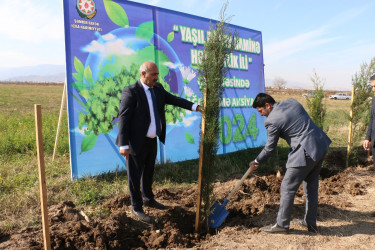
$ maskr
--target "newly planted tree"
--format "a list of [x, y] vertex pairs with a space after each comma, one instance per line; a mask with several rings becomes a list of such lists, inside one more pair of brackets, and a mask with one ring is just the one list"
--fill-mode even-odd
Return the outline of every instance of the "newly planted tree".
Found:
[[[350, 135], [352, 139], [348, 148], [353, 148], [358, 145], [361, 140], [363, 140], [366, 133], [366, 130], [369, 123], [371, 108], [371, 98], [373, 94], [369, 80], [371, 76], [375, 74], [375, 57], [368, 63], [362, 63], [360, 71], [355, 74], [352, 79], [352, 83], [354, 90], [354, 97], [352, 101], [351, 109], [352, 115], [349, 119], [352, 125], [351, 135]], [[357, 150], [352, 150], [354, 151], [349, 152], [348, 159], [355, 160], [357, 157]]]
[[[210, 24], [210, 31], [208, 34], [207, 40], [204, 46], [204, 52], [201, 58], [201, 62], [198, 69], [198, 80], [200, 84], [200, 89], [204, 94], [203, 107], [204, 111], [202, 119], [202, 128], [200, 148], [200, 165], [199, 188], [198, 209], [197, 213], [196, 228], [198, 230], [200, 224], [204, 225], [208, 231], [208, 218], [213, 200], [213, 184], [217, 170], [215, 168], [215, 159], [218, 148], [219, 130], [220, 100], [224, 91], [223, 82], [228, 70], [226, 66], [229, 56], [235, 47], [236, 43], [236, 37], [234, 33], [229, 31], [228, 24], [229, 18], [225, 18], [225, 11], [228, 4], [227, 2], [222, 9], [219, 22], [214, 25]], [[202, 200], [202, 207], [200, 205]]]

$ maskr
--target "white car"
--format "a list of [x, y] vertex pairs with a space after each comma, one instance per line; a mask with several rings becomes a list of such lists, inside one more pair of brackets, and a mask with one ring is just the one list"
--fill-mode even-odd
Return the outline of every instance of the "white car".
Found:
[[311, 98], [315, 96], [315, 92], [310, 92], [302, 94], [303, 97], [306, 97]]
[[330, 95], [329, 97], [330, 99], [341, 100], [350, 100], [351, 98], [351, 96], [350, 96], [345, 93], [337, 93], [333, 95]]

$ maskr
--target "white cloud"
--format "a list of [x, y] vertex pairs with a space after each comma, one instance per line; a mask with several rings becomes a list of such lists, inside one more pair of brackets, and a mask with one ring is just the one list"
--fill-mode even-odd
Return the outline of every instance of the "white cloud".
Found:
[[171, 69], [175, 69], [181, 66], [181, 62], [180, 64], [175, 64], [171, 62], [165, 62], [164, 65]]
[[112, 40], [114, 40], [116, 38], [113, 34], [109, 33], [104, 35], [103, 34], [102, 38], [107, 41]]
[[194, 91], [189, 87], [185, 86], [184, 88], [184, 92], [187, 97], [191, 97], [194, 93]]
[[87, 126], [85, 126], [81, 129], [80, 130], [77, 126], [76, 128], [70, 130], [70, 131], [75, 133], [78, 134], [85, 136], [85, 132], [88, 130]]
[[316, 30], [309, 32], [297, 35], [293, 37], [287, 39], [264, 45], [264, 49], [265, 63], [270, 63], [282, 60], [283, 59], [289, 57], [295, 53], [308, 50], [333, 41], [340, 38], [334, 37], [324, 37], [325, 33], [324, 29], [319, 29], [321, 30]]
[[179, 127], [189, 127], [193, 125], [194, 123], [198, 118], [199, 117], [195, 115], [191, 116], [188, 115], [192, 113], [190, 112], [186, 112], [187, 114], [187, 116], [182, 118], [184, 119], [180, 122], [175, 123], [177, 124], [170, 123], [168, 124], [173, 125]]
[[108, 36], [107, 35], [104, 39], [108, 41], [105, 43], [99, 42], [96, 40], [93, 41], [88, 45], [83, 48], [83, 51], [91, 53], [95, 52], [100, 54], [103, 56], [114, 54], [121, 55], [129, 55], [135, 53], [135, 51], [125, 46], [126, 42], [124, 40], [118, 39], [113, 36], [114, 37]]
[[189, 117], [184, 117], [182, 122], [184, 125], [184, 127], [191, 127], [189, 126], [193, 125], [194, 121], [196, 121], [198, 118], [198, 116], [193, 116]]
[[319, 46], [333, 42], [342, 38], [337, 36], [336, 37], [328, 35], [338, 27], [344, 25], [359, 16], [365, 11], [367, 10], [370, 5], [367, 5], [354, 9], [347, 10], [335, 15], [323, 25], [314, 30], [296, 35], [290, 38], [264, 45], [264, 49], [265, 63], [271, 63], [276, 62], [295, 54], [299, 52], [310, 50]]
[[63, 39], [64, 35], [62, 12], [60, 13], [55, 13], [49, 8], [48, 4], [29, 0], [14, 0], [10, 1], [0, 1], [0, 35], [13, 39], [35, 43], [39, 43], [48, 40], [52, 40]]

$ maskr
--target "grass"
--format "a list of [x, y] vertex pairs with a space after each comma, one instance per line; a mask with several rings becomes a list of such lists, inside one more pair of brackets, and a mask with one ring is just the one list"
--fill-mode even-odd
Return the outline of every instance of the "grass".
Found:
[[[345, 148], [347, 147], [349, 128], [349, 113], [351, 102], [350, 100], [332, 100], [325, 97], [324, 101], [327, 108], [327, 112], [325, 120], [324, 129], [327, 134], [332, 140], [331, 148]], [[307, 91], [295, 91], [291, 90], [288, 94], [281, 93], [284, 91], [274, 91], [270, 94], [275, 98], [276, 101], [286, 100], [284, 99], [293, 98], [299, 101], [307, 110], [307, 105], [306, 98], [302, 97], [302, 93]]]
[[[36, 155], [34, 109], [34, 103], [42, 104], [44, 146], [45, 156], [48, 205], [52, 205], [66, 200], [70, 200], [90, 213], [90, 215], [104, 218], [110, 214], [103, 206], [103, 202], [115, 196], [128, 194], [126, 172], [107, 173], [100, 176], [75, 181], [71, 181], [67, 121], [66, 112], [64, 115], [56, 159], [52, 163], [52, 156], [60, 107], [63, 85], [56, 85], [0, 84], [0, 212], [0, 231], [9, 231], [26, 226], [41, 227], [40, 205], [39, 200], [38, 165]], [[188, 161], [158, 165], [157, 164], [154, 179], [155, 188], [179, 189], [196, 185], [198, 177], [198, 160], [190, 160]], [[346, 116], [349, 112], [350, 101], [327, 100], [327, 133], [333, 142], [332, 148], [346, 149], [347, 132], [348, 134]], [[217, 180], [224, 181], [235, 176], [241, 176], [247, 169], [248, 163], [256, 157], [262, 148], [256, 148], [239, 151], [218, 157], [217, 164], [219, 168]], [[258, 170], [258, 174], [274, 173], [278, 170], [282, 170], [286, 160], [289, 149], [284, 141], [280, 140], [276, 153]], [[306, 108], [306, 100], [300, 95], [304, 92], [289, 91], [285, 93], [277, 92], [270, 93], [278, 101], [293, 97], [302, 103]]]

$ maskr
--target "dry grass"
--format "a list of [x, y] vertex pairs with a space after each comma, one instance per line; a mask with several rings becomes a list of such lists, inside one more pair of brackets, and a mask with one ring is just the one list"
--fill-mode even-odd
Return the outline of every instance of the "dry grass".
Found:
[[[20, 134], [28, 134], [28, 138], [22, 137], [25, 141], [13, 141], [11, 145], [15, 150], [5, 150], [9, 146], [0, 147], [4, 149], [0, 154], [0, 212], [0, 230], [9, 231], [27, 225], [40, 226], [39, 189], [38, 185], [37, 164], [35, 152], [34, 104], [38, 103], [42, 105], [42, 114], [48, 119], [43, 121], [43, 133], [45, 137], [46, 170], [48, 193], [48, 204], [52, 205], [64, 200], [73, 200], [76, 205], [84, 206], [86, 210], [100, 209], [100, 204], [109, 197], [127, 193], [127, 180], [124, 173], [109, 174], [98, 178], [85, 179], [81, 181], [71, 182], [69, 156], [66, 150], [68, 146], [67, 137], [68, 132], [66, 116], [63, 123], [62, 137], [59, 141], [61, 146], [56, 161], [52, 163], [51, 159], [60, 107], [63, 85], [0, 84], [0, 144], [5, 145]], [[188, 161], [174, 164], [170, 163], [156, 171], [155, 180], [155, 185], [178, 188], [193, 184], [196, 180], [196, 171], [194, 171], [198, 161]], [[327, 118], [329, 126], [328, 133], [333, 142], [333, 147], [346, 148], [347, 128], [344, 114], [349, 112], [350, 101], [340, 101], [326, 100], [327, 106]], [[228, 176], [233, 173], [242, 173], [248, 162], [256, 154], [258, 149], [234, 153], [220, 158], [223, 163], [229, 162], [232, 169], [228, 169], [228, 164], [223, 165], [222, 175]], [[277, 101], [289, 98], [294, 98], [306, 105], [305, 99], [300, 95], [306, 91], [286, 90], [269, 92]], [[280, 139], [280, 147], [271, 167], [280, 166], [288, 150]]]

